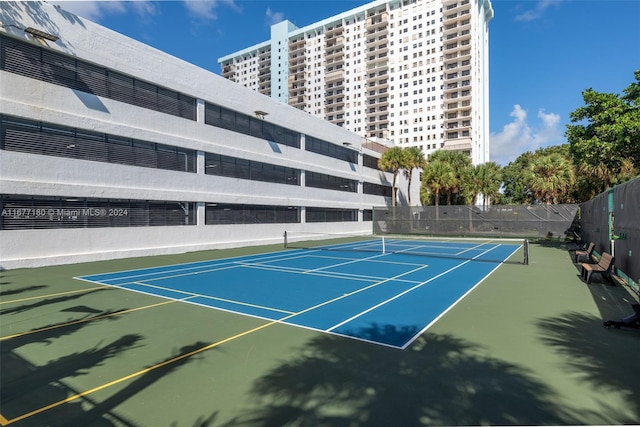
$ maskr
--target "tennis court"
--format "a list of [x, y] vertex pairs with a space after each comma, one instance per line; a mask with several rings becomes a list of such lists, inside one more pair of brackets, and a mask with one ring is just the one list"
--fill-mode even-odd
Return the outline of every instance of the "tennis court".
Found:
[[632, 301], [623, 288], [581, 281], [565, 245], [549, 242], [532, 243], [530, 264], [525, 266], [523, 242], [463, 240], [409, 242], [392, 238], [297, 242], [291, 238], [287, 250], [278, 245], [4, 271], [0, 283], [1, 370], [0, 425], [16, 427], [170, 427], [325, 426], [520, 425], [632, 424], [638, 420], [638, 334], [633, 331], [603, 329], [601, 321], [626, 315]]
[[[392, 238], [377, 238], [326, 244], [321, 243], [305, 249], [292, 249], [274, 253], [155, 268], [77, 277], [98, 285], [106, 285], [288, 324], [403, 349], [414, 341], [421, 333], [500, 265], [522, 247], [518, 244], [474, 241], [435, 241]], [[370, 335], [374, 325], [393, 325], [389, 333]]]

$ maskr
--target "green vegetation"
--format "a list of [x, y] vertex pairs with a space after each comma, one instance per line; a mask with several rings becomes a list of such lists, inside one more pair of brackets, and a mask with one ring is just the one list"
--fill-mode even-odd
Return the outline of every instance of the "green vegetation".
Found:
[[582, 93], [585, 104], [570, 114], [571, 125], [567, 125], [566, 136], [568, 143], [526, 152], [504, 167], [492, 162], [473, 166], [468, 156], [458, 151], [439, 150], [431, 154], [428, 161], [417, 147], [402, 148], [394, 147], [385, 152], [379, 162], [380, 167], [393, 173], [393, 192], [392, 205], [396, 207], [397, 177], [401, 170], [408, 179], [408, 204], [411, 205], [411, 174], [414, 169], [422, 169], [420, 188], [420, 201], [423, 205], [460, 204], [474, 204], [479, 197], [483, 204], [494, 203], [504, 204], [567, 203], [579, 203], [588, 200], [610, 187], [632, 179], [640, 174], [640, 69], [635, 74], [635, 82], [625, 88], [622, 95], [597, 92], [589, 88]]

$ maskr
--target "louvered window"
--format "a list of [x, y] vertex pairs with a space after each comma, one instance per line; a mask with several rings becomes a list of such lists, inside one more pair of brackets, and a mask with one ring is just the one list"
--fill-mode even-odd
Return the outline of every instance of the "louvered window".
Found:
[[357, 163], [357, 152], [351, 149], [341, 146], [307, 135], [305, 139], [305, 150], [351, 163]]
[[197, 216], [196, 211], [196, 203], [192, 202], [99, 199], [95, 198], [71, 198], [36, 196], [25, 196], [3, 195], [0, 199], [0, 230], [79, 228], [164, 226], [195, 225]]
[[196, 101], [193, 97], [134, 78], [106, 68], [97, 66], [67, 55], [2, 35], [0, 35], [0, 68], [5, 71], [99, 96], [115, 100], [140, 107], [196, 121]]
[[116, 136], [56, 125], [42, 122], [38, 122], [6, 116], [0, 116], [0, 149], [28, 153], [137, 166], [195, 173], [196, 155], [194, 150]]
[[227, 204], [209, 203], [206, 208], [206, 218], [205, 220], [207, 225], [224, 224], [253, 224], [276, 223], [300, 223], [300, 212], [298, 207], [290, 206], [249, 205], [241, 204]]
[[332, 208], [310, 207], [306, 207], [306, 222], [350, 222], [357, 221], [357, 210], [353, 209], [340, 209]]
[[300, 134], [292, 130], [270, 123], [258, 118], [228, 109], [224, 107], [211, 103], [206, 103], [205, 108], [205, 124], [230, 130], [236, 132], [284, 145], [293, 147], [300, 148]]
[[287, 167], [227, 156], [217, 154], [205, 153], [205, 173], [209, 175], [214, 175], [235, 178], [276, 183], [291, 185], [299, 185], [300, 181], [300, 170]]

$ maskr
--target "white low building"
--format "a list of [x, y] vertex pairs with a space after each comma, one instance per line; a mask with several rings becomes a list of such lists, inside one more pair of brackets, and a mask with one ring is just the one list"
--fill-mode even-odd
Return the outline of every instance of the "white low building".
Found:
[[0, 29], [0, 268], [13, 268], [283, 242], [283, 231], [346, 233], [371, 233], [371, 207], [390, 204], [392, 176], [375, 166], [383, 148], [345, 129], [263, 95], [51, 5], [37, 2], [0, 2], [2, 21]]

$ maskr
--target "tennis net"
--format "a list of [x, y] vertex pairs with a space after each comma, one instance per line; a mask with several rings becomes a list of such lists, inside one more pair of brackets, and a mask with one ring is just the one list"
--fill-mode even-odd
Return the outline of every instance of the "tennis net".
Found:
[[485, 262], [521, 264], [527, 265], [529, 261], [529, 246], [527, 240], [517, 239], [446, 238], [433, 238], [421, 236], [391, 235], [359, 235], [306, 232], [295, 232], [285, 231], [284, 236], [284, 247], [288, 249], [310, 249], [320, 251], [356, 252], [386, 254], [396, 254], [440, 258], [449, 258]]

